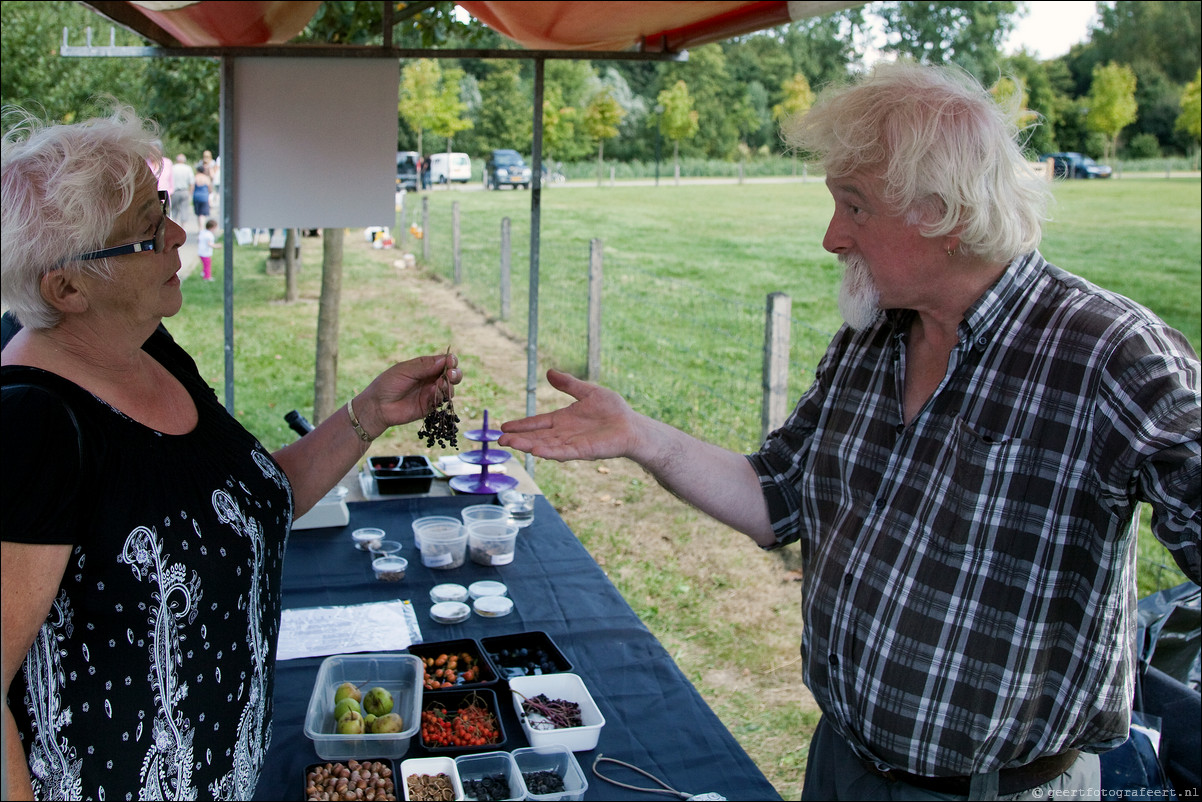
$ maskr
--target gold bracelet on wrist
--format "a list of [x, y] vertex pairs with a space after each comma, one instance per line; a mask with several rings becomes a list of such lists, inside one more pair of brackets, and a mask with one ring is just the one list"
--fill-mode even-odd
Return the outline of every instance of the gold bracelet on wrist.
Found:
[[346, 407], [351, 424], [357, 435], [364, 443], [371, 443], [374, 438], [369, 435], [362, 426], [354, 412], [351, 399], [348, 399]]

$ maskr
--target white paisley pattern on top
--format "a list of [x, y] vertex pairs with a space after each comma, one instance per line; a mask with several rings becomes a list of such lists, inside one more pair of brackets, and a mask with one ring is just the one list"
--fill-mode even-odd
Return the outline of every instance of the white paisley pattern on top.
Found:
[[182, 563], [169, 564], [155, 530], [139, 526], [127, 538], [120, 560], [129, 564], [136, 578], [158, 585], [153, 595], [159, 605], [149, 611], [150, 635], [150, 656], [149, 679], [154, 692], [154, 717], [152, 721], [152, 737], [142, 765], [140, 799], [163, 799], [192, 800], [197, 798], [197, 793], [191, 782], [193, 732], [191, 723], [175, 706], [188, 695], [188, 684], [180, 679], [178, 671], [182, 663], [177, 619], [195, 620], [196, 607], [202, 596], [199, 579], [194, 572], [190, 579], [185, 579], [186, 570]]
[[[60, 709], [61, 699], [51, 689], [65, 681], [60, 659], [60, 643], [73, 633], [72, 614], [66, 592], [60, 591], [54, 602], [46, 623], [40, 629], [23, 666], [27, 689], [24, 700], [36, 723], [39, 732], [47, 733], [47, 737], [37, 739], [31, 747], [29, 760], [35, 793], [40, 798], [80, 799], [82, 795], [80, 772], [82, 761], [77, 757], [75, 748], [57, 734], [61, 727], [72, 720], [70, 707]], [[34, 699], [40, 700], [40, 704], [34, 704]]]
[[[260, 767], [270, 744], [270, 730], [264, 732], [266, 713], [266, 694], [264, 686], [264, 666], [268, 656], [257, 604], [246, 604], [248, 621], [247, 640], [254, 668], [249, 678], [250, 684], [248, 698], [238, 723], [239, 736], [233, 757], [234, 764], [230, 772], [210, 785], [209, 790], [214, 799], [241, 799], [240, 792], [256, 787]], [[252, 546], [252, 557], [250, 599], [259, 598], [264, 546], [262, 530], [257, 521], [244, 515], [227, 492], [219, 490], [212, 493], [213, 507], [222, 523], [229, 525], [239, 534], [249, 539]], [[239, 685], [240, 695], [244, 685]]]

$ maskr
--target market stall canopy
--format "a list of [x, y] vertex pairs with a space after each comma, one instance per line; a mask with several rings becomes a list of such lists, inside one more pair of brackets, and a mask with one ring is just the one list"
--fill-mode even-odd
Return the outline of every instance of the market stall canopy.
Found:
[[[483, 0], [457, 3], [473, 17], [528, 50], [673, 52], [864, 4], [860, 2], [760, 0], [752, 1], [679, 2], [544, 0], [536, 2]], [[83, 2], [97, 12], [164, 48], [249, 47], [284, 44], [297, 36], [320, 7], [320, 2], [275, 0], [133, 0], [129, 2]], [[401, 15], [429, 4], [409, 2], [397, 11]]]

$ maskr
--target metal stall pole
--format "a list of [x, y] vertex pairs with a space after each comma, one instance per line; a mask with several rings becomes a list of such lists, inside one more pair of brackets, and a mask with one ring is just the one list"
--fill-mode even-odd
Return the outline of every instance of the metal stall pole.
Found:
[[[545, 58], [535, 57], [534, 65], [532, 170], [539, 170], [540, 174], [537, 180], [532, 176], [531, 183], [529, 299], [527, 357], [527, 388], [526, 411], [527, 417], [536, 414], [536, 394], [538, 383], [538, 324], [540, 229], [541, 207], [541, 183], [544, 80]], [[534, 475], [534, 457], [527, 453], [524, 464], [525, 470], [533, 479]]]
[[234, 396], [234, 353], [233, 302], [234, 280], [234, 245], [236, 241], [232, 225], [234, 220], [232, 178], [235, 173], [233, 102], [233, 58], [227, 54], [220, 57], [221, 71], [219, 137], [220, 142], [221, 174], [221, 210], [223, 241], [223, 295], [225, 386], [225, 406], [230, 415], [235, 415]]

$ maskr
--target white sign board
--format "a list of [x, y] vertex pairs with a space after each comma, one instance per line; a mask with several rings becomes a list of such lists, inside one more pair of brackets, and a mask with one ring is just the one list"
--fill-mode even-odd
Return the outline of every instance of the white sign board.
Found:
[[234, 124], [233, 153], [222, 157], [222, 182], [231, 181], [234, 228], [352, 228], [395, 225], [395, 157], [398, 127], [399, 63], [394, 59], [264, 58], [234, 58], [232, 83]]

